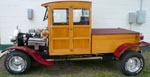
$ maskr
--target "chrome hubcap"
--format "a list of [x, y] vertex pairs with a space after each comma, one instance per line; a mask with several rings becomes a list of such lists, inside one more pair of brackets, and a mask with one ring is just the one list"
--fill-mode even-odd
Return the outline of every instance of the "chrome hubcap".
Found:
[[139, 60], [137, 57], [133, 57], [129, 59], [128, 59], [125, 65], [125, 69], [131, 72], [135, 72], [139, 70], [141, 66], [140, 58]]
[[27, 64], [27, 63], [22, 57], [18, 56], [14, 56], [10, 58], [9, 62], [9, 66], [11, 70], [16, 71], [22, 71], [24, 67], [25, 68]]

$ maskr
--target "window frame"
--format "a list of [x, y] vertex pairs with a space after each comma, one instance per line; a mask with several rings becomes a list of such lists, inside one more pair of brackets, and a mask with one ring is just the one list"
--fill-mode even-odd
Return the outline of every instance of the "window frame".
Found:
[[[73, 25], [90, 25], [90, 8], [73, 8]], [[79, 10], [77, 9], [82, 10], [82, 14], [80, 18], [80, 21], [79, 22], [75, 22], [74, 19], [75, 15], [74, 17], [74, 10]], [[85, 17], [84, 10], [88, 10], [88, 17], [86, 15]], [[81, 17], [85, 18], [83, 23], [81, 23], [82, 19], [81, 21]], [[86, 20], [85, 22], [86, 18], [89, 18], [88, 19], [87, 23]]]
[[[69, 25], [69, 8], [53, 8], [52, 11], [52, 22], [53, 26], [60, 25]], [[65, 10], [67, 15], [66, 17], [66, 21], [68, 21], [64, 23], [58, 22], [60, 23], [55, 23], [54, 20], [54, 10]]]

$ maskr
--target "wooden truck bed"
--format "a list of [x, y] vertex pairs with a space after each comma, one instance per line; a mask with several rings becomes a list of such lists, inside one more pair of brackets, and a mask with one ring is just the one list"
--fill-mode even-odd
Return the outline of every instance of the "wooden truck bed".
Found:
[[139, 34], [141, 33], [133, 31], [119, 28], [114, 29], [110, 28], [108, 29], [92, 29], [92, 54], [103, 53], [113, 53], [117, 47], [118, 47], [123, 44], [128, 43], [138, 43], [139, 41]]

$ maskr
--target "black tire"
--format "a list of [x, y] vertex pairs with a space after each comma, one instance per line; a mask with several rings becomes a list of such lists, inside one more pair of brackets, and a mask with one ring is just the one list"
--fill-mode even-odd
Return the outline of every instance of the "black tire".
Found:
[[138, 74], [143, 70], [145, 63], [143, 56], [141, 55], [142, 54], [134, 51], [128, 51], [124, 53], [119, 60], [120, 68], [123, 74], [130, 76], [134, 76]]
[[18, 51], [13, 51], [9, 53], [6, 57], [4, 61], [4, 65], [7, 71], [12, 74], [22, 74], [26, 72], [27, 72], [27, 71], [30, 67], [30, 57], [26, 54], [24, 52]]

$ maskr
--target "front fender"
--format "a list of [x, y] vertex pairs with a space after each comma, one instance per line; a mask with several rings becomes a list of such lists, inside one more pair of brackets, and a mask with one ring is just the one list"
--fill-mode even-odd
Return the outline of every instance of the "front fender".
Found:
[[138, 43], [128, 43], [120, 45], [115, 51], [114, 54], [115, 58], [120, 58], [121, 55], [128, 49], [134, 47], [144, 47], [150, 45], [149, 43], [145, 42], [142, 42]]
[[6, 54], [7, 53], [12, 52], [10, 51], [15, 49], [16, 50], [20, 50], [26, 53], [31, 56], [34, 60], [41, 64], [49, 66], [53, 65], [55, 63], [52, 61], [46, 61], [46, 59], [42, 58], [40, 54], [36, 51], [27, 47], [23, 46], [12, 46], [14, 47], [10, 47], [2, 51], [1, 50], [2, 55]]

